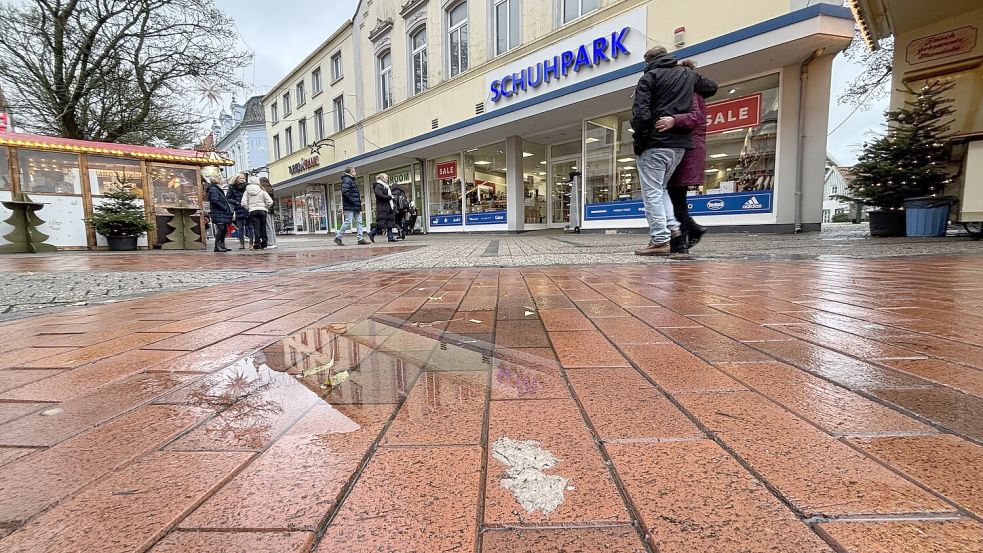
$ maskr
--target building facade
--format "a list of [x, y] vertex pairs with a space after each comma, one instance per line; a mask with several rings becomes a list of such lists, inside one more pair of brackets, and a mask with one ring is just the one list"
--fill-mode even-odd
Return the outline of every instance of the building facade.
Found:
[[427, 232], [532, 230], [566, 226], [572, 218], [585, 230], [638, 229], [646, 227], [629, 123], [633, 89], [644, 68], [642, 53], [659, 44], [681, 58], [689, 58], [722, 86], [709, 105], [708, 165], [703, 186], [693, 192], [691, 209], [703, 224], [780, 231], [819, 229], [821, 221], [831, 61], [852, 39], [854, 22], [850, 11], [832, 2], [793, 0], [750, 0], [737, 7], [725, 0], [693, 2], [622, 0], [362, 0], [353, 17], [263, 98], [271, 147], [270, 172], [283, 218], [297, 232], [328, 231], [340, 224], [340, 173], [348, 166], [357, 167], [368, 209], [374, 208], [369, 188], [376, 174], [384, 171], [405, 187], [421, 214], [418, 225]]
[[235, 163], [222, 169], [227, 178], [239, 172], [247, 171], [257, 174], [267, 175], [268, 149], [265, 115], [261, 96], [255, 96], [248, 99], [244, 105], [232, 101], [229, 112], [223, 111], [212, 127], [212, 136], [217, 150], [222, 152]]
[[848, 187], [853, 178], [850, 167], [845, 167], [828, 155], [824, 184], [822, 214], [822, 223], [834, 222], [835, 216], [844, 216], [851, 217], [854, 206], [850, 203], [841, 200], [839, 196], [847, 193]]
[[957, 176], [944, 193], [957, 196], [960, 200], [953, 213], [959, 222], [983, 222], [983, 38], [979, 35], [983, 24], [983, 2], [976, 0], [949, 0], [932, 4], [929, 10], [924, 2], [910, 0], [850, 0], [849, 4], [856, 16], [862, 35], [871, 49], [878, 49], [880, 40], [891, 36], [895, 38], [892, 81], [891, 109], [901, 107], [906, 99], [931, 81], [941, 80], [956, 83], [951, 93], [954, 115], [950, 130], [954, 134], [953, 173]]

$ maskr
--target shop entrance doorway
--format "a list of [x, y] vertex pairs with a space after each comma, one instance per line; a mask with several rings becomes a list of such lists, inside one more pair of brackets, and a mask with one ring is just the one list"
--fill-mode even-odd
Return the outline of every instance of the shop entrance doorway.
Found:
[[570, 172], [579, 171], [581, 166], [581, 156], [573, 156], [568, 158], [558, 159], [553, 159], [550, 164], [549, 179], [550, 193], [550, 207], [549, 228], [561, 228], [567, 225], [570, 219], [570, 201], [579, 201], [579, 198], [572, 198]]

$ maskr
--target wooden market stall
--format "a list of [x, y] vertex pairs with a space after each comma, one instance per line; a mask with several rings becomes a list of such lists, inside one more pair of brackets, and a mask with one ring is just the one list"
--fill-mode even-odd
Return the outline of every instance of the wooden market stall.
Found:
[[[200, 208], [203, 190], [200, 172], [204, 165], [232, 165], [232, 161], [211, 152], [84, 141], [28, 134], [0, 132], [0, 202], [8, 202], [25, 192], [33, 202], [46, 204], [37, 214], [45, 222], [39, 226], [39, 231], [47, 235], [47, 243], [64, 250], [101, 249], [107, 245], [105, 239], [84, 222], [91, 216], [94, 206], [99, 205], [105, 193], [120, 185], [131, 189], [141, 198], [149, 221], [155, 225], [155, 230], [140, 239], [139, 247], [158, 247], [167, 242], [168, 222], [173, 215], [167, 208], [183, 206]], [[12, 214], [6, 207], [0, 207], [0, 246], [13, 227], [3, 222]], [[195, 216], [196, 228], [204, 228], [204, 216], [199, 208]]]

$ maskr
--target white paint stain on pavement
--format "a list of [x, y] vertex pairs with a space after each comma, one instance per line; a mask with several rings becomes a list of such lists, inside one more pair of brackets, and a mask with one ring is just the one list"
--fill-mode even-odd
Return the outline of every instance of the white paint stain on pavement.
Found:
[[555, 475], [547, 475], [543, 471], [556, 465], [558, 461], [551, 452], [540, 447], [540, 443], [532, 440], [520, 441], [505, 437], [496, 440], [492, 446], [492, 454], [494, 458], [508, 467], [500, 483], [501, 487], [510, 490], [524, 509], [530, 513], [537, 511], [548, 514], [554, 511], [564, 500], [564, 495], [569, 479]]

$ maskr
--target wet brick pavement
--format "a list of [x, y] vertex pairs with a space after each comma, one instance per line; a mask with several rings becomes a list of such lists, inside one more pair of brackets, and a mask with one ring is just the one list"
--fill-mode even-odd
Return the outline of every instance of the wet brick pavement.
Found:
[[[877, 259], [823, 259], [384, 271], [354, 274], [332, 270], [350, 255], [395, 257], [384, 248], [286, 249], [276, 257], [230, 256], [230, 269], [254, 273], [248, 279], [0, 322], [0, 552], [151, 551], [349, 552], [400, 551], [616, 552], [719, 551], [981, 552], [983, 540], [983, 257], [971, 255]], [[0, 258], [0, 270], [36, 272], [146, 270], [141, 256], [73, 255]], [[160, 254], [160, 271], [215, 270], [203, 254]]]

